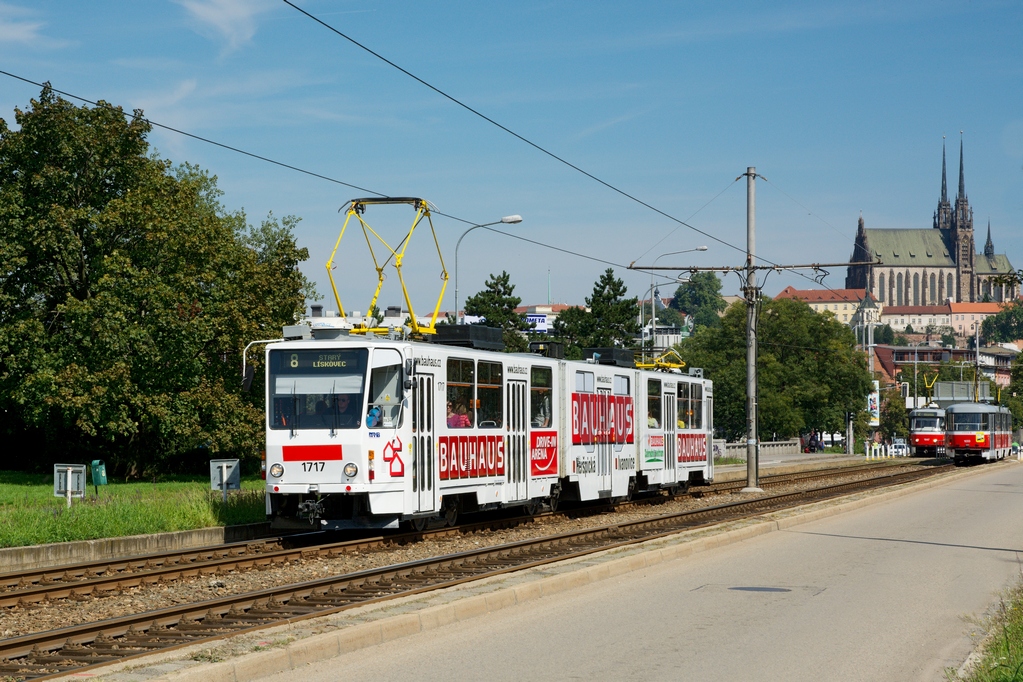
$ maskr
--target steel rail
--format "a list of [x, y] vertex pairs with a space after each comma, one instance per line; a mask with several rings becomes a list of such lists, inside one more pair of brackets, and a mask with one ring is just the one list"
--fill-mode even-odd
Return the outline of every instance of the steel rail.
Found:
[[[92, 562], [68, 566], [17, 572], [0, 575], [0, 608], [23, 606], [48, 600], [89, 597], [126, 589], [200, 576], [252, 569], [321, 557], [335, 557], [350, 552], [380, 549], [440, 537], [513, 527], [534, 521], [538, 515], [491, 519], [450, 528], [436, 529], [398, 535], [378, 536], [310, 546], [282, 547], [283, 543], [314, 535], [277, 538], [228, 545], [154, 554], [103, 562]], [[768, 476], [761, 479], [762, 485], [769, 486], [801, 481], [827, 479], [882, 468], [886, 465], [865, 465]], [[556, 514], [563, 516], [592, 515], [667, 502], [670, 498], [658, 495], [629, 502], [566, 509]], [[689, 491], [694, 497], [731, 492], [743, 486], [734, 482]]]
[[766, 513], [873, 488], [885, 487], [943, 473], [952, 466], [892, 474], [808, 490], [754, 498], [700, 509], [519, 542], [265, 590], [13, 638], [0, 643], [0, 673], [15, 680], [42, 679], [89, 670], [114, 662], [145, 656], [155, 650], [168, 650], [286, 623], [336, 613], [346, 609], [441, 588], [676, 534], [682, 531]]

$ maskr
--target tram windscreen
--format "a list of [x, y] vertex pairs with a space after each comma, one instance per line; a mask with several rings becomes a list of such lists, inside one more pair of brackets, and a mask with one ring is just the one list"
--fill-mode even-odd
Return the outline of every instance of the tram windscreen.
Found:
[[926, 417], [913, 417], [911, 425], [911, 430], [939, 430], [943, 428], [943, 421], [941, 418], [934, 416], [928, 416]]
[[987, 413], [975, 412], [968, 412], [964, 413], [953, 413], [951, 416], [951, 427], [953, 431], [987, 430], [989, 423], [989, 416]]
[[268, 372], [270, 397], [269, 425], [271, 429], [354, 429], [359, 427], [363, 413], [364, 389], [368, 353], [367, 349], [342, 349], [333, 348], [321, 350], [274, 350], [270, 352]]

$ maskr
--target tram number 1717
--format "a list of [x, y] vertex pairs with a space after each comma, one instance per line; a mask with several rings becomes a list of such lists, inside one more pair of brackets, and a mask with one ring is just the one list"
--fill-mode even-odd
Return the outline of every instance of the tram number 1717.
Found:
[[302, 468], [304, 472], [321, 472], [324, 470], [325, 462], [319, 461], [306, 461], [302, 463]]

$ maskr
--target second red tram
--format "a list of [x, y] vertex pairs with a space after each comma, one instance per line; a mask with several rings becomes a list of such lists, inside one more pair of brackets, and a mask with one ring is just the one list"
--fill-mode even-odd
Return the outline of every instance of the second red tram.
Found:
[[962, 464], [969, 460], [1001, 460], [1010, 453], [1012, 440], [1012, 416], [1008, 408], [997, 405], [978, 403], [955, 403], [946, 409], [946, 427], [945, 442], [946, 454], [953, 457], [955, 464]]
[[912, 410], [909, 416], [910, 422], [910, 444], [912, 456], [921, 457], [933, 457], [945, 455], [945, 410], [935, 407], [925, 407]]

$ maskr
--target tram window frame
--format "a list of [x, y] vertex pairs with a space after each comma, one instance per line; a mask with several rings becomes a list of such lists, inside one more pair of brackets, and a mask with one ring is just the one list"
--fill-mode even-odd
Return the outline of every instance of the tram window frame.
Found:
[[647, 427], [657, 429], [661, 428], [662, 422], [661, 396], [662, 384], [660, 379], [647, 378]]
[[691, 411], [690, 402], [690, 384], [683, 381], [679, 381], [677, 389], [676, 405], [677, 411], [677, 421], [676, 425], [678, 429], [683, 429], [692, 428], [690, 416]]
[[703, 385], [698, 382], [690, 383], [690, 418], [687, 423], [690, 429], [703, 429]]
[[492, 362], [480, 360], [477, 365], [477, 379], [476, 384], [477, 398], [476, 402], [477, 412], [477, 427], [482, 428], [502, 428], [504, 423], [504, 395], [503, 364], [499, 362]]
[[619, 395], [626, 396], [630, 395], [630, 379], [628, 376], [620, 375], [614, 375], [613, 380], [613, 395]]
[[401, 354], [395, 349], [383, 348], [374, 350], [370, 374], [367, 410], [367, 416], [372, 414], [373, 408], [377, 408], [379, 413], [376, 423], [371, 423], [367, 418], [367, 427], [388, 429], [401, 427], [403, 420], [402, 402], [404, 394], [401, 382], [403, 374]]
[[[358, 429], [361, 424], [361, 413], [367, 377], [368, 350], [363, 348], [351, 349], [326, 348], [322, 349], [271, 349], [268, 367], [270, 406], [266, 414], [270, 430], [291, 430]], [[351, 406], [351, 418], [341, 421], [338, 403], [339, 397], [347, 395]]]
[[446, 422], [449, 428], [471, 428], [475, 423], [475, 398], [476, 370], [474, 360], [466, 358], [448, 358], [446, 370], [447, 383], [446, 392], [447, 403], [451, 404], [454, 409], [464, 408], [468, 423], [452, 423], [450, 415], [446, 415]]
[[577, 393], [595, 393], [595, 380], [593, 372], [577, 371], [575, 378], [575, 388]]
[[549, 428], [553, 422], [553, 371], [551, 367], [543, 366], [532, 366], [530, 370], [530, 425], [535, 428]]

